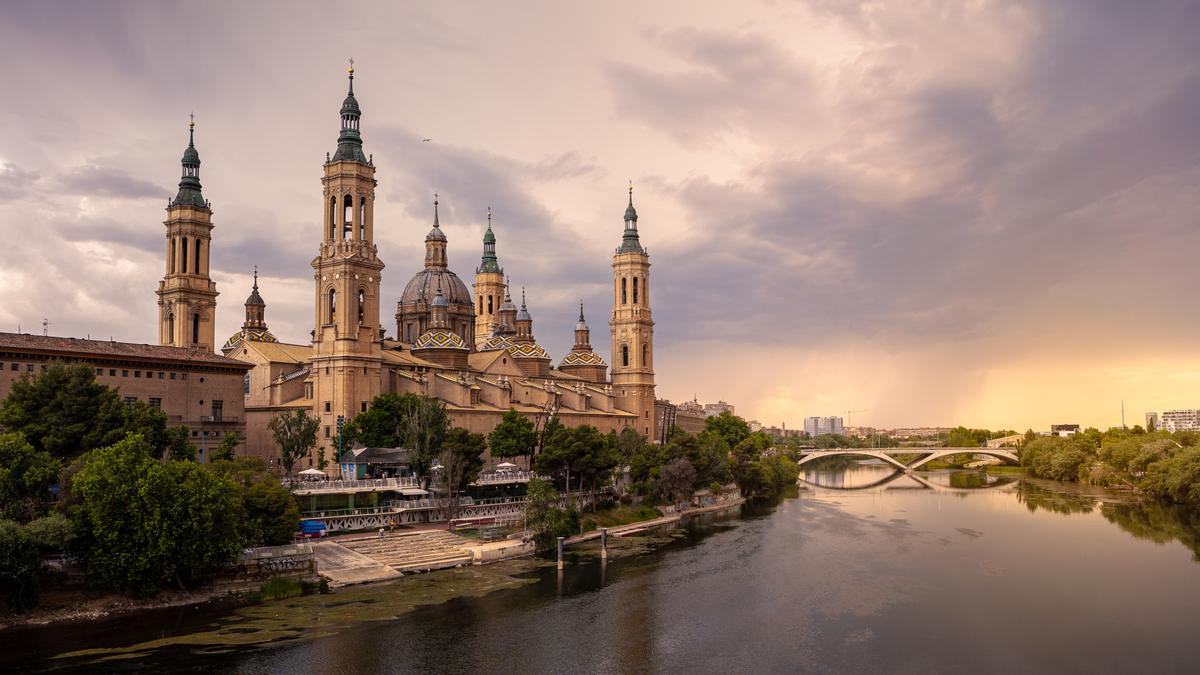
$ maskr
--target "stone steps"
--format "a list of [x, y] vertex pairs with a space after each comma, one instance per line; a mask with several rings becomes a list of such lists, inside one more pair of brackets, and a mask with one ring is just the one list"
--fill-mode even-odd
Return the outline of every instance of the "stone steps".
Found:
[[443, 531], [422, 531], [390, 535], [381, 538], [373, 537], [343, 541], [342, 545], [358, 553], [400, 572], [425, 571], [472, 563], [473, 554], [465, 548], [471, 540]]

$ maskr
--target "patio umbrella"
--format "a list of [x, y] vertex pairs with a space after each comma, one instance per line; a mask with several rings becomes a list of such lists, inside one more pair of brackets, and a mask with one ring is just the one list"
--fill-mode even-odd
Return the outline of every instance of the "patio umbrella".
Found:
[[509, 470], [516, 469], [518, 465], [508, 462], [504, 462], [497, 465], [497, 470]]
[[312, 477], [323, 477], [326, 475], [325, 472], [315, 468], [311, 468], [299, 472], [299, 476]]

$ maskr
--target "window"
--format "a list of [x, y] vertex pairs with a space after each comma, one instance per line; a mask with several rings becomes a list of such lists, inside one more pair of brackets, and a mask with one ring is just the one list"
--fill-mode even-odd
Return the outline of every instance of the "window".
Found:
[[411, 322], [406, 325], [406, 341], [412, 343], [413, 324]]
[[116, 376], [116, 369], [109, 369], [108, 374], [110, 376]]
[[362, 401], [360, 405], [360, 412], [366, 412], [368, 408], [368, 402], [366, 401]]
[[200, 383], [202, 383], [206, 380], [205, 379], [204, 377], [200, 377], [199, 380]]
[[352, 235], [353, 207], [353, 198], [347, 194], [344, 198], [343, 226], [342, 235], [342, 240], [350, 239]]
[[478, 297], [478, 310], [477, 314], [481, 316], [483, 315], [483, 310], [484, 304], [483, 306], [484, 299], [482, 295]]
[[223, 400], [212, 400], [211, 405], [213, 421], [220, 422], [223, 416]]
[[[12, 371], [18, 371], [19, 369], [19, 364], [15, 362], [11, 364], [10, 369]], [[114, 374], [111, 371], [110, 374]]]
[[243, 394], [247, 396], [250, 392], [250, 372], [245, 372], [243, 379]]
[[188, 378], [188, 373], [185, 372], [180, 374], [180, 379], [186, 381]]
[[148, 399], [149, 401], [149, 405], [157, 409], [161, 409], [161, 398], [152, 397]]
[[175, 372], [171, 372], [170, 374], [170, 378], [171, 380], [175, 380], [177, 375]]
[[29, 372], [33, 372], [34, 370], [34, 365], [32, 364], [26, 364], [26, 371]]
[[161, 380], [164, 379], [164, 372], [162, 371], [158, 371], [157, 374], [157, 379]]
[[188, 250], [187, 238], [185, 236], [181, 241], [181, 273], [186, 274], [187, 272]]
[[331, 430], [330, 426], [326, 425], [324, 428], [324, 437], [326, 438], [330, 438], [331, 436]]
[[140, 378], [141, 376], [141, 371], [139, 370], [135, 370], [134, 373], [134, 377], [136, 378]]
[[487, 305], [488, 309], [488, 315], [494, 314], [494, 296], [489, 294], [488, 297], [488, 301]]
[[194, 313], [192, 319], [192, 344], [199, 344], [199, 332], [200, 316], [198, 313]]
[[329, 216], [329, 239], [332, 240], [336, 238], [336, 197], [331, 197], [330, 201]]
[[176, 247], [175, 240], [173, 237], [170, 242], [169, 253], [169, 273], [172, 274], [176, 272]]
[[124, 402], [128, 405], [132, 405], [136, 403], [138, 399], [133, 396], [124, 396]]
[[326, 401], [325, 403], [324, 401], [324, 411], [327, 413], [331, 413], [331, 403], [330, 401]]
[[641, 354], [641, 361], [640, 363], [642, 367], [646, 367], [649, 365], [648, 358], [648, 344], [643, 344]]
[[620, 290], [621, 298], [621, 304], [627, 304], [627, 279], [622, 277], [621, 282], [621, 292]]
[[335, 323], [336, 317], [336, 289], [330, 288], [327, 295], [327, 323], [330, 324]]
[[121, 376], [124, 377], [128, 377], [129, 375], [129, 371], [123, 369], [122, 372]]
[[198, 432], [194, 430], [191, 433], [192, 437], [194, 438], [198, 436]]
[[97, 368], [95, 369], [97, 377], [98, 376], [102, 376], [103, 374], [103, 369], [101, 368]]
[[633, 283], [633, 304], [638, 304], [639, 300], [639, 279], [635, 276], [632, 281]]
[[202, 241], [198, 237], [195, 242], [195, 262], [193, 267], [195, 274], [202, 274], [201, 265], [201, 255]]
[[357, 222], [359, 226], [358, 231], [359, 233], [358, 238], [365, 241], [367, 239], [365, 229], [367, 206], [366, 198], [360, 198], [360, 207]]
[[167, 338], [168, 342], [173, 344], [175, 339], [175, 318], [173, 313], [168, 315], [168, 334]]
[[358, 292], [358, 305], [357, 309], [358, 315], [358, 322], [360, 325], [364, 323], [365, 309], [365, 289], [360, 288]]
[[621, 351], [622, 357], [622, 366], [629, 366], [629, 349], [628, 345], [622, 345]]

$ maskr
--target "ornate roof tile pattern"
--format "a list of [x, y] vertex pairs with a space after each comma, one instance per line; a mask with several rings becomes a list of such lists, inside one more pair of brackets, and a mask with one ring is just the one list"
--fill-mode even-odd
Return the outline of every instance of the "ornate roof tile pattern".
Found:
[[577, 365], [600, 366], [607, 366], [606, 362], [600, 355], [593, 351], [571, 351], [562, 361], [560, 365], [567, 366]]
[[456, 349], [467, 350], [468, 347], [465, 341], [458, 335], [448, 330], [442, 329], [433, 329], [427, 331], [420, 336], [413, 347], [414, 350], [419, 349]]

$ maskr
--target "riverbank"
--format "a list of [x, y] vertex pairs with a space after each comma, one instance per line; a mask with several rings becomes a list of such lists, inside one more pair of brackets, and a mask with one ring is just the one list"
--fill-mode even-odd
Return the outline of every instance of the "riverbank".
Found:
[[138, 600], [116, 592], [90, 589], [52, 589], [43, 593], [39, 607], [22, 614], [0, 614], [0, 631], [23, 627], [42, 626], [103, 619], [140, 612], [173, 608], [228, 603], [234, 606], [254, 601], [254, 593], [230, 594], [227, 589], [210, 588], [191, 591], [163, 590], [153, 599]]

